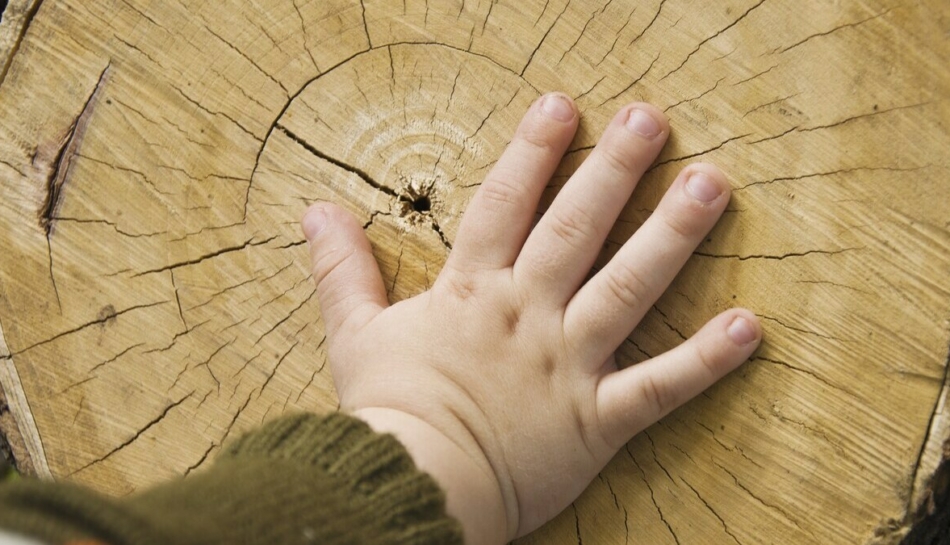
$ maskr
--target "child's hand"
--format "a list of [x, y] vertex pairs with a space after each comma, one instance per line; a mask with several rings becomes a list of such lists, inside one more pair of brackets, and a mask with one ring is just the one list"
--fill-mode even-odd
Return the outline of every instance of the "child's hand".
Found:
[[462, 522], [469, 543], [501, 543], [537, 528], [572, 502], [620, 448], [636, 434], [740, 365], [756, 348], [762, 335], [755, 315], [736, 308], [717, 316], [685, 343], [646, 362], [619, 371], [613, 355], [721, 215], [729, 198], [729, 185], [716, 167], [705, 163], [688, 166], [676, 179], [653, 214], [602, 270], [585, 282], [604, 240], [642, 174], [659, 153], [669, 133], [668, 122], [658, 109], [641, 103], [625, 106], [607, 127], [595, 149], [562, 190], [538, 224], [531, 229], [540, 197], [576, 130], [579, 116], [569, 98], [553, 93], [538, 100], [523, 119], [512, 142], [479, 189], [463, 218], [451, 255], [432, 290], [390, 306], [378, 267], [359, 223], [342, 209], [322, 202], [309, 208], [302, 223], [311, 247], [314, 277], [327, 330], [330, 363], [342, 408], [366, 420], [375, 429], [394, 433], [407, 447], [419, 466], [438, 480], [448, 494], [448, 511]]

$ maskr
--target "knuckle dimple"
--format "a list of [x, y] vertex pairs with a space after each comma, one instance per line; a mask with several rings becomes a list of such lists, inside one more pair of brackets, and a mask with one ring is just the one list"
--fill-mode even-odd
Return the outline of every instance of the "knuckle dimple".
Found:
[[638, 383], [641, 397], [645, 400], [649, 407], [653, 408], [656, 412], [657, 417], [664, 415], [673, 409], [676, 405], [675, 397], [671, 389], [662, 382], [651, 376], [647, 375], [642, 378]]
[[440, 278], [441, 281], [436, 284], [436, 288], [443, 291], [448, 296], [463, 302], [473, 297], [476, 293], [476, 285], [474, 280], [468, 275], [454, 274], [447, 274]]
[[573, 247], [579, 246], [587, 240], [594, 238], [596, 234], [596, 220], [581, 208], [574, 206], [565, 209], [559, 207], [551, 211], [553, 221], [551, 229], [558, 238]]
[[716, 361], [707, 353], [698, 347], [695, 351], [695, 358], [699, 363], [702, 369], [705, 370], [709, 377], [715, 377], [720, 374], [718, 370], [719, 368]]
[[524, 130], [517, 136], [525, 146], [532, 149], [535, 153], [539, 153], [545, 155], [555, 153], [554, 145], [549, 134], [539, 129], [532, 128]]
[[600, 151], [600, 155], [601, 159], [608, 169], [612, 171], [617, 175], [625, 176], [636, 170], [636, 162], [629, 154], [625, 154], [618, 148], [611, 146], [605, 146]]
[[664, 222], [667, 226], [667, 228], [680, 238], [691, 240], [700, 237], [704, 231], [701, 224], [699, 215], [693, 211], [684, 209], [664, 214]]
[[312, 275], [318, 287], [323, 287], [327, 279], [345, 263], [352, 257], [355, 251], [354, 248], [338, 247], [336, 248], [326, 249], [317, 253], [313, 260], [313, 264]]
[[610, 290], [611, 295], [618, 300], [625, 306], [629, 308], [639, 308], [642, 300], [641, 294], [646, 292], [646, 285], [637, 272], [629, 267], [617, 263], [609, 271], [605, 278], [606, 287]]
[[489, 203], [493, 205], [510, 205], [517, 202], [522, 192], [519, 187], [500, 176], [491, 176], [481, 185], [481, 197]]

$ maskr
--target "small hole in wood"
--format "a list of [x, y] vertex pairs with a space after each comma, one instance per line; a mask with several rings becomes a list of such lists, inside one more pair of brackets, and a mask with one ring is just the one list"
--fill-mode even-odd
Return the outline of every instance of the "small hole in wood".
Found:
[[412, 202], [413, 209], [417, 212], [423, 213], [428, 212], [431, 208], [431, 202], [428, 196], [420, 196]]

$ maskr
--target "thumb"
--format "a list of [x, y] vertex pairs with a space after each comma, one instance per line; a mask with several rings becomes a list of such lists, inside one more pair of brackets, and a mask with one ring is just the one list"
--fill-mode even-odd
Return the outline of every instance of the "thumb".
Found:
[[605, 437], [615, 442], [618, 447], [677, 407], [700, 393], [748, 359], [760, 343], [762, 334], [758, 320], [752, 312], [744, 309], [732, 309], [715, 317], [689, 339], [666, 353], [606, 376], [599, 383], [597, 395], [597, 406]]
[[377, 262], [373, 256], [370, 244], [357, 220], [350, 214], [337, 206], [326, 203], [315, 203], [305, 212], [301, 224], [310, 246], [312, 273], [327, 335], [332, 338], [342, 331], [345, 336], [358, 330], [389, 304]]

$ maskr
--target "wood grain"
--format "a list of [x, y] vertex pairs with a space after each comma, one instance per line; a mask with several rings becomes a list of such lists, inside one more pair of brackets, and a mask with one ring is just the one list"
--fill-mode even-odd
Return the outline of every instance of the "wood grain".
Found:
[[573, 95], [584, 115], [580, 131], [544, 197], [544, 206], [588, 153], [608, 118], [625, 102], [645, 99], [666, 110], [674, 136], [618, 220], [599, 262], [601, 266], [648, 216], [677, 171], [692, 161], [714, 161], [730, 174], [735, 193], [727, 214], [618, 354], [629, 366], [678, 344], [714, 314], [733, 305], [748, 306], [762, 317], [767, 340], [751, 363], [630, 442], [574, 505], [522, 543], [883, 543], [897, 540], [948, 435], [945, 405], [950, 334], [950, 72], [950, 6], [941, 0], [832, 2], [782, 0], [442, 1], [124, 2], [13, 2], [23, 15], [0, 29], [0, 205], [0, 384], [21, 409], [14, 413], [35, 465], [52, 475], [120, 495], [209, 464], [224, 441], [285, 411], [331, 411], [336, 405], [298, 216], [314, 200], [338, 201], [364, 222], [393, 301], [414, 295], [430, 286], [451, 248], [461, 213], [532, 99], [554, 88]]

